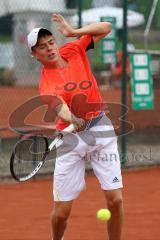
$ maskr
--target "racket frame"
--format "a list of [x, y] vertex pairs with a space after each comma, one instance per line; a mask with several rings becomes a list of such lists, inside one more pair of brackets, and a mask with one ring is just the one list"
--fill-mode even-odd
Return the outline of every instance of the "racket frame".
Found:
[[[18, 181], [23, 182], [28, 180], [34, 176], [40, 169], [43, 165], [45, 160], [48, 153], [48, 139], [46, 137], [42, 136], [40, 136], [44, 139], [46, 147], [45, 146], [45, 151], [41, 161], [38, 164], [33, 171], [26, 176], [21, 178], [17, 177], [16, 173], [15, 175], [13, 164], [14, 166], [14, 160], [16, 156], [15, 151], [15, 147], [16, 149], [17, 144], [19, 144], [19, 140], [14, 147], [14, 151], [13, 149], [10, 160], [10, 171], [13, 178]], [[38, 135], [39, 136], [32, 135], [31, 133], [29, 134], [27, 136], [27, 134], [21, 137], [20, 141], [25, 141], [30, 139], [34, 137], [34, 138], [37, 137], [41, 137]]]
[[[36, 174], [41, 168], [45, 162], [46, 159], [48, 154], [49, 154], [51, 150], [55, 147], [59, 140], [61, 140], [66, 134], [70, 133], [76, 129], [75, 125], [73, 124], [71, 124], [62, 131], [64, 132], [60, 132], [58, 136], [48, 145], [48, 141], [47, 137], [41, 136], [45, 141], [46, 147], [45, 152], [43, 156], [41, 161], [38, 164], [33, 171], [26, 176], [21, 178], [17, 177], [14, 171], [14, 166], [13, 168], [15, 156], [15, 149], [17, 145], [19, 142], [14, 146], [14, 149], [11, 155], [10, 162], [10, 170], [11, 174], [15, 180], [19, 181], [20, 182], [24, 182], [30, 179], [34, 176], [36, 175]], [[31, 133], [27, 135], [25, 135], [21, 138], [22, 142], [24, 140], [26, 140], [32, 137], [36, 137], [35, 133], [33, 136]], [[40, 137], [38, 134], [37, 137]]]

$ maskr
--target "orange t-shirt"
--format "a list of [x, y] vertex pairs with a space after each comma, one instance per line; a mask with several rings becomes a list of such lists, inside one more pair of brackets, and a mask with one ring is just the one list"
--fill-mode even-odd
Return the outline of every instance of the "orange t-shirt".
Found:
[[[56, 96], [63, 100], [68, 106], [72, 113], [76, 116], [84, 119], [88, 119], [91, 113], [95, 112], [99, 112], [101, 109], [102, 99], [98, 88], [97, 83], [92, 73], [86, 53], [87, 48], [89, 49], [93, 41], [91, 35], [85, 35], [79, 39], [69, 43], [64, 44], [59, 50], [61, 56], [68, 61], [68, 65], [64, 68], [47, 68], [43, 67], [41, 72], [40, 91], [40, 95], [47, 95]], [[61, 130], [69, 124], [60, 119], [57, 123], [56, 127]]]

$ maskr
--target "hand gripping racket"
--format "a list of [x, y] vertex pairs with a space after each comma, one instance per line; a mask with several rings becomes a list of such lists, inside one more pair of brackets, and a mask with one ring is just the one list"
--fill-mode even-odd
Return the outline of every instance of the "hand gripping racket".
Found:
[[14, 147], [10, 160], [10, 170], [12, 175], [14, 179], [21, 182], [26, 181], [32, 178], [40, 170], [44, 163], [49, 153], [56, 148], [57, 143], [68, 133], [70, 133], [75, 130], [75, 125], [71, 124], [61, 132], [55, 138], [49, 145], [48, 142], [48, 138], [40, 135], [39, 133], [38, 135], [31, 133], [33, 134], [27, 134], [22, 137], [16, 144]]

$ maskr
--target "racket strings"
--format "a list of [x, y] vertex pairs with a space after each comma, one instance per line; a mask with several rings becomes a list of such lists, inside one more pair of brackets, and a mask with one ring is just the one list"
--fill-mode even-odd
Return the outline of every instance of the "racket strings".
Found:
[[14, 151], [14, 157], [13, 168], [15, 175], [19, 178], [25, 177], [26, 176], [30, 174], [42, 160], [45, 153], [47, 149], [46, 141], [47, 140], [43, 137], [35, 136], [37, 137], [29, 137], [28, 139], [22, 140], [19, 142], [17, 144]]

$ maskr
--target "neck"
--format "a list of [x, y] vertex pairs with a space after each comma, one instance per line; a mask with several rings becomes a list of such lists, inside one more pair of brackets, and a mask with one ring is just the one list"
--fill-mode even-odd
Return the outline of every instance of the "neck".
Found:
[[61, 56], [54, 62], [49, 64], [47, 63], [48, 64], [43, 64], [45, 68], [64, 68], [68, 65], [68, 61], [63, 58]]

